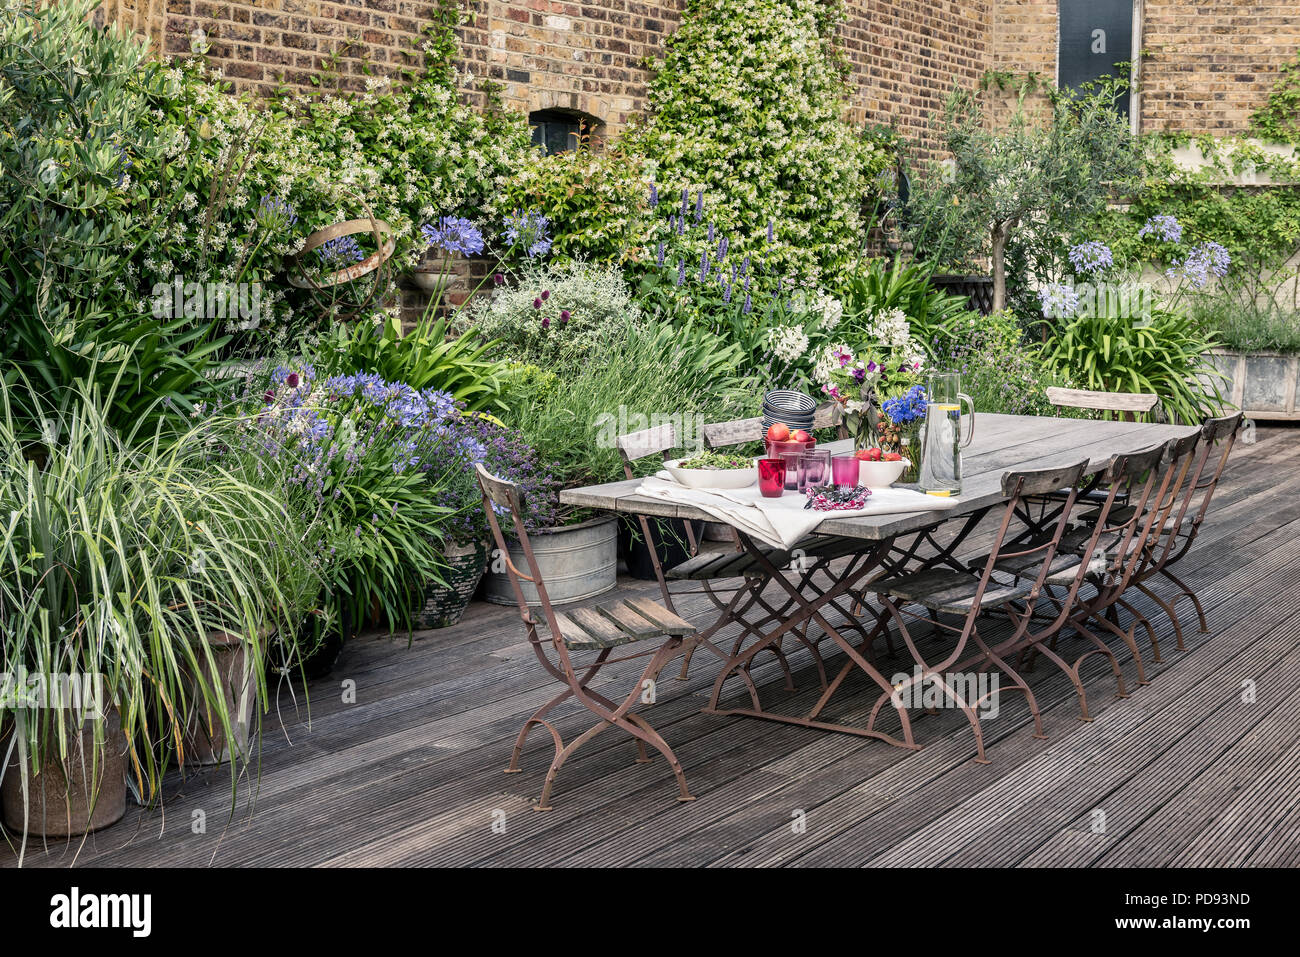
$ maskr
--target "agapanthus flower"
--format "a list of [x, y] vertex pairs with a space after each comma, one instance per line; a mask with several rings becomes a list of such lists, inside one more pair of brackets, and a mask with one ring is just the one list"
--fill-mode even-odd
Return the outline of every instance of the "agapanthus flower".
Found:
[[438, 222], [437, 227], [427, 223], [420, 229], [429, 246], [440, 249], [447, 254], [459, 254], [465, 256], [479, 255], [484, 250], [485, 244], [482, 232], [467, 219], [460, 217], [450, 217], [444, 216]]
[[353, 236], [343, 236], [328, 241], [317, 248], [316, 252], [322, 266], [331, 270], [338, 270], [354, 264], [365, 258], [364, 254], [356, 240]]
[[505, 238], [511, 245], [520, 247], [529, 258], [537, 258], [551, 252], [552, 240], [549, 235], [550, 220], [537, 210], [525, 213], [519, 212], [505, 218]]
[[660, 200], [657, 185], [653, 181], [650, 185], [649, 205], [653, 208], [658, 206]]
[[258, 208], [254, 215], [256, 222], [263, 228], [272, 232], [282, 230], [297, 223], [297, 217], [291, 206], [284, 199], [268, 195], [263, 195], [260, 200]]
[[1144, 238], [1149, 235], [1153, 235], [1168, 243], [1177, 243], [1181, 240], [1183, 229], [1176, 216], [1165, 214], [1158, 214], [1149, 218], [1138, 233], [1139, 238]]
[[1182, 262], [1169, 269], [1167, 274], [1172, 278], [1185, 277], [1196, 289], [1205, 286], [1211, 278], [1223, 278], [1227, 273], [1232, 260], [1230, 254], [1221, 244], [1214, 242], [1207, 242], [1192, 248]]
[[1071, 263], [1078, 273], [1095, 274], [1109, 268], [1114, 264], [1113, 253], [1105, 243], [1094, 240], [1090, 240], [1079, 244], [1071, 248], [1068, 255]]
[[1061, 319], [1070, 318], [1077, 313], [1079, 305], [1079, 297], [1073, 285], [1058, 283], [1046, 284], [1038, 290], [1038, 296], [1043, 314], [1048, 318]]

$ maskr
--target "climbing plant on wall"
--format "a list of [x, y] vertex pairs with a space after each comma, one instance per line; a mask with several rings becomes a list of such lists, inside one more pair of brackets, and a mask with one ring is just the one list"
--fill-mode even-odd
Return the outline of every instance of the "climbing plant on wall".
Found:
[[864, 235], [863, 201], [888, 158], [845, 119], [849, 87], [835, 39], [843, 14], [842, 0], [688, 0], [680, 28], [668, 39], [664, 57], [651, 64], [653, 75], [646, 121], [631, 134], [637, 149], [654, 164], [657, 187], [665, 197], [702, 190], [708, 198], [708, 215], [717, 228], [731, 237], [736, 252], [762, 247], [768, 262], [807, 279], [820, 278], [855, 258]]

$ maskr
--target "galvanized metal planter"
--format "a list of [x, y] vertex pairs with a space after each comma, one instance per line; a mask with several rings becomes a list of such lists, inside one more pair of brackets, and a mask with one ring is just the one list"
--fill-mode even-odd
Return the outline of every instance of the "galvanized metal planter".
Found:
[[[587, 599], [612, 590], [617, 583], [617, 524], [615, 515], [606, 515], [575, 525], [546, 530], [528, 534], [552, 604], [558, 604]], [[495, 562], [489, 561], [489, 570], [485, 580], [485, 595], [488, 601], [504, 605], [516, 604], [507, 573]], [[520, 580], [528, 604], [539, 604], [535, 588], [529, 582]], [[511, 559], [517, 567], [527, 567], [522, 551], [512, 547]]]
[[1219, 384], [1225, 398], [1234, 407], [1242, 410], [1249, 419], [1294, 421], [1300, 419], [1300, 411], [1297, 407], [1297, 381], [1300, 376], [1300, 355], [1271, 352], [1244, 353], [1217, 349], [1206, 355], [1207, 362], [1222, 373], [1228, 380]]

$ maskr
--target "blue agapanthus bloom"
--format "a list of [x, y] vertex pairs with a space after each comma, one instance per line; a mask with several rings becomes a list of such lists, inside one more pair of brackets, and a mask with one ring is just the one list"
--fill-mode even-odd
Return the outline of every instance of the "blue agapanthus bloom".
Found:
[[364, 257], [362, 250], [353, 236], [344, 236], [328, 241], [316, 249], [317, 256], [324, 267], [335, 270], [347, 267], [361, 261]]
[[1172, 278], [1184, 278], [1197, 288], [1205, 286], [1211, 278], [1223, 278], [1227, 274], [1231, 261], [1231, 256], [1225, 247], [1215, 242], [1206, 242], [1191, 249], [1183, 261], [1170, 268], [1166, 273]]
[[1094, 240], [1080, 243], [1069, 250], [1069, 259], [1076, 272], [1090, 274], [1098, 273], [1114, 265], [1113, 253], [1105, 243]]
[[927, 408], [926, 391], [923, 385], [914, 385], [902, 396], [887, 400], [882, 405], [882, 409], [892, 423], [899, 425], [908, 424], [921, 420], [925, 417]]
[[552, 240], [549, 235], [550, 220], [538, 211], [525, 212], [518, 212], [505, 218], [505, 236], [510, 245], [521, 247], [529, 258], [537, 258], [551, 252]]
[[1063, 319], [1072, 317], [1077, 313], [1079, 305], [1079, 296], [1073, 286], [1060, 283], [1052, 283], [1039, 288], [1038, 295], [1042, 312], [1047, 318]]
[[442, 217], [437, 225], [425, 224], [420, 230], [430, 246], [436, 247], [449, 254], [459, 254], [465, 256], [471, 256], [481, 254], [486, 246], [481, 232], [472, 222], [462, 217]]
[[270, 231], [282, 230], [297, 223], [297, 217], [293, 209], [284, 199], [264, 194], [260, 199], [258, 208], [254, 214], [255, 220], [261, 227]]
[[1166, 242], [1177, 243], [1181, 240], [1183, 229], [1176, 216], [1165, 214], [1151, 216], [1137, 234], [1140, 239], [1153, 235]]

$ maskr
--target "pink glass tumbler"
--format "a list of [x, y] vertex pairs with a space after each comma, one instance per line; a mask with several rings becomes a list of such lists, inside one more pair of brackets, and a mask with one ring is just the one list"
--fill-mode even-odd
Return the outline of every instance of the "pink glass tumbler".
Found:
[[785, 489], [786, 469], [785, 459], [779, 458], [764, 458], [758, 460], [757, 466], [758, 470], [760, 494], [764, 497], [780, 497]]
[[855, 455], [835, 455], [832, 460], [832, 475], [834, 485], [838, 487], [855, 487], [859, 484], [860, 464]]
[[802, 491], [810, 487], [817, 487], [825, 484], [831, 479], [831, 455], [829, 451], [821, 450], [813, 450], [804, 454], [800, 459], [798, 471], [798, 489]]

